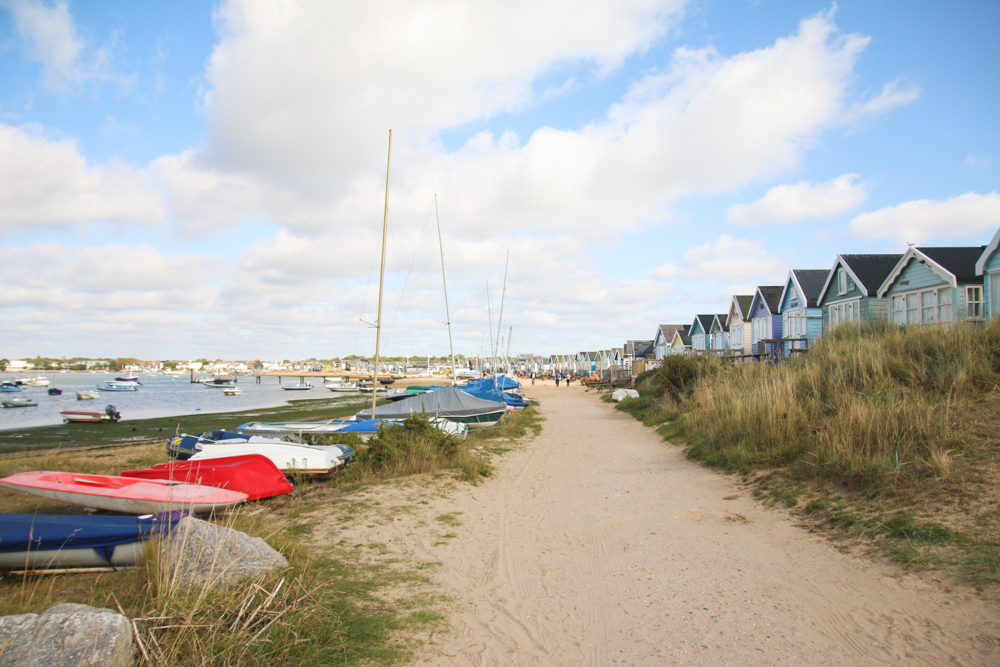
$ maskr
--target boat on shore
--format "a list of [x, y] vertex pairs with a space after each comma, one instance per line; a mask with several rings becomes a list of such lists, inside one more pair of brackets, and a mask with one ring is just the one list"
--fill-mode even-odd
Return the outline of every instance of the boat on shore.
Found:
[[254, 435], [327, 435], [349, 433], [357, 435], [363, 440], [367, 440], [374, 435], [381, 424], [380, 418], [373, 420], [331, 420], [323, 422], [249, 422], [236, 427], [236, 432], [247, 436]]
[[115, 406], [108, 404], [103, 412], [95, 411], [77, 411], [73, 410], [61, 411], [60, 414], [66, 423], [113, 423], [118, 421], [121, 417]]
[[193, 513], [206, 513], [238, 504], [246, 501], [246, 494], [213, 487], [162, 480], [150, 480], [104, 475], [95, 475], [71, 472], [33, 471], [11, 475], [0, 479], [0, 486], [67, 503], [95, 509], [133, 514], [144, 514], [185, 509]]
[[228, 489], [246, 494], [249, 501], [267, 498], [292, 492], [294, 488], [270, 459], [258, 453], [205, 460], [191, 461], [174, 461], [160, 464], [144, 469], [123, 471], [121, 476], [143, 479], [156, 479], [197, 484]]
[[167, 451], [170, 456], [183, 460], [199, 461], [252, 454], [259, 454], [266, 457], [283, 473], [311, 474], [328, 474], [347, 464], [354, 456], [354, 449], [346, 445], [314, 446], [226, 431], [218, 430], [198, 435], [178, 434], [170, 438], [167, 444]]
[[[425, 413], [429, 416], [442, 418], [446, 420], [466, 424], [471, 429], [485, 428], [495, 426], [507, 411], [506, 403], [478, 398], [469, 394], [454, 386], [450, 386], [439, 390], [430, 392], [378, 407], [377, 414], [379, 418], [401, 420], [413, 414]], [[358, 420], [371, 419], [371, 409], [359, 411], [355, 416]]]
[[0, 514], [0, 571], [52, 568], [114, 568], [131, 566], [139, 562], [144, 554], [144, 541], [169, 531], [180, 518], [180, 513], [164, 513], [148, 517], [26, 514]]
[[356, 382], [342, 381], [336, 382], [328, 382], [324, 384], [325, 388], [333, 392], [342, 393], [356, 393], [360, 391]]

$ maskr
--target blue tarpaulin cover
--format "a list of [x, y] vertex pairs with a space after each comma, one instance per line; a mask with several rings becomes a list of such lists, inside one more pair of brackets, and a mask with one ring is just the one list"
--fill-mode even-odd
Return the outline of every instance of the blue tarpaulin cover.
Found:
[[491, 378], [470, 382], [466, 385], [461, 387], [462, 390], [474, 396], [487, 400], [502, 402], [514, 407], [525, 407], [528, 403], [521, 397], [515, 394], [508, 392], [501, 392], [498, 388], [500, 377], [495, 381]]
[[184, 512], [171, 512], [141, 518], [133, 516], [44, 515], [36, 514], [0, 514], [0, 553], [28, 551], [43, 551], [64, 549], [94, 548], [110, 562], [111, 553], [117, 545], [135, 542], [169, 530], [179, 519]]

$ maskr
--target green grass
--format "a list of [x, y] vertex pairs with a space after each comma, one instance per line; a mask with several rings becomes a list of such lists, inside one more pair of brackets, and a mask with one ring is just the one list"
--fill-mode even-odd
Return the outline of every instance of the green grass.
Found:
[[688, 456], [705, 464], [741, 474], [759, 499], [788, 505], [842, 537], [867, 540], [907, 567], [956, 567], [975, 584], [998, 582], [997, 546], [1000, 542], [1000, 521], [994, 508], [1000, 503], [1000, 322], [987, 327], [913, 328], [843, 325], [816, 342], [807, 354], [783, 364], [730, 362], [716, 357], [665, 358], [663, 365], [636, 378], [640, 398], [623, 400], [616, 407], [655, 429], [665, 440], [686, 443]]

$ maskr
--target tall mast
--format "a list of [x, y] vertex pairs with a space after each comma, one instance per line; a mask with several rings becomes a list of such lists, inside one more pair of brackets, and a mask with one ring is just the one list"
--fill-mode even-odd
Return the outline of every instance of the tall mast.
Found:
[[[506, 286], [506, 282], [509, 264], [509, 251], [508, 249], [505, 265], [505, 270], [499, 315], [497, 322], [497, 337], [496, 339], [498, 347], [500, 345], [501, 331], [503, 310]], [[494, 356], [499, 357], [500, 349], [495, 347], [494, 352]]]
[[446, 310], [446, 315], [449, 338], [449, 342], [453, 381], [453, 385], [457, 385], [457, 372], [453, 347], [452, 332], [450, 318], [450, 310], [448, 301], [447, 284], [445, 269], [445, 263], [443, 249], [443, 244], [440, 226], [436, 195], [436, 193], [434, 198], [435, 206], [435, 210], [439, 239], [439, 245], [441, 257], [441, 264], [444, 287], [444, 295]]
[[486, 282], [488, 309], [488, 326], [490, 334], [491, 334], [490, 347], [489, 351], [491, 355], [491, 371], [495, 371], [495, 351], [496, 347], [494, 343], [492, 327], [493, 326], [492, 309], [492, 303], [489, 290], [488, 279]]
[[376, 326], [376, 344], [374, 361], [372, 395], [372, 419], [376, 418], [376, 406], [378, 382], [378, 373], [380, 342], [380, 335], [383, 293], [387, 230], [389, 183], [391, 156], [391, 148], [392, 132], [390, 128], [388, 150], [386, 180], [385, 202], [382, 235], [381, 260], [379, 293]]

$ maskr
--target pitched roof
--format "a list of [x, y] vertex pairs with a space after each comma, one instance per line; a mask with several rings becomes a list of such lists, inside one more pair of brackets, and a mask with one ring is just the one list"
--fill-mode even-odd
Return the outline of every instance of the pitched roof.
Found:
[[[703, 333], [709, 333], [714, 315], [715, 314], [699, 314], [695, 316], [695, 320], [700, 323]], [[694, 322], [693, 321], [688, 333], [693, 330], [694, 326]]]
[[988, 246], [970, 247], [945, 247], [917, 248], [939, 265], [951, 273], [960, 281], [976, 280], [976, 263]]
[[982, 255], [987, 246], [915, 248], [911, 246], [898, 262], [879, 288], [878, 293], [880, 297], [885, 295], [892, 284], [897, 280], [911, 260], [915, 259], [920, 262], [927, 264], [928, 268], [938, 275], [947, 283], [954, 287], [959, 282], [975, 282], [980, 280], [976, 274], [976, 263]]
[[[690, 336], [686, 331], [682, 330], [677, 330], [674, 335], [675, 338], [679, 338], [682, 343], [685, 347], [690, 347], [691, 343]], [[673, 344], [673, 338], [670, 343]]]
[[635, 358], [644, 358], [654, 353], [654, 340], [645, 340], [643, 341], [633, 341], [635, 352]]
[[818, 297], [822, 290], [826, 280], [830, 272], [826, 269], [814, 269], [810, 270], [791, 270], [794, 276], [807, 300], [808, 307], [815, 307], [818, 302]]
[[677, 324], [660, 324], [658, 327], [658, 331], [663, 337], [668, 344], [672, 339], [674, 331], [681, 329], [689, 325]]
[[743, 321], [746, 321], [750, 313], [750, 309], [753, 301], [754, 295], [734, 295], [733, 300], [737, 307], [738, 314]]
[[861, 290], [869, 296], [875, 296], [880, 286], [902, 257], [902, 254], [840, 254], [835, 261], [818, 298], [818, 302], [822, 302], [826, 294], [835, 279], [839, 265], [843, 264]]
[[771, 313], [775, 314], [779, 312], [780, 300], [784, 287], [782, 284], [775, 286], [758, 286], [755, 297], [760, 296]]
[[1000, 245], [1000, 229], [999, 227], [996, 233], [981, 255], [976, 264], [976, 275], [982, 275], [985, 270], [985, 265], [988, 258]]
[[711, 326], [714, 327], [714, 323], [718, 321], [722, 332], [729, 332], [728, 317], [728, 313], [723, 314], [717, 314], [713, 316], [713, 322]]

